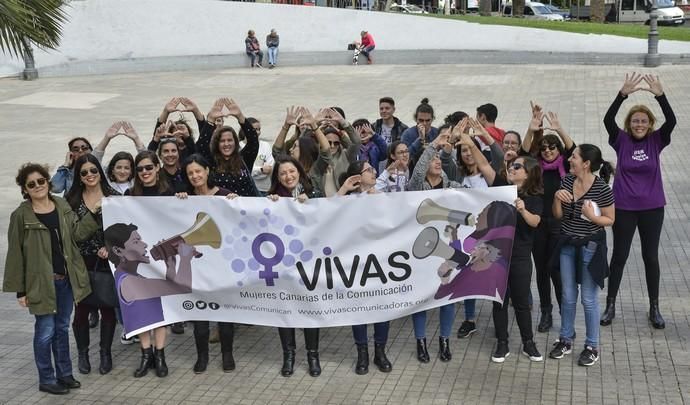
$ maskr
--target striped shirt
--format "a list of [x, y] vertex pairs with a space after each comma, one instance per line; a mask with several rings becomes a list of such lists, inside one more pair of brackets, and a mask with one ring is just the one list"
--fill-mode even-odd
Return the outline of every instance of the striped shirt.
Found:
[[[614, 202], [614, 197], [610, 187], [599, 177], [595, 175], [595, 179], [589, 190], [578, 200], [573, 203], [561, 203], [563, 214], [561, 225], [561, 233], [566, 235], [578, 237], [585, 237], [598, 232], [603, 228], [587, 220], [582, 218], [582, 207], [585, 200], [590, 200], [594, 202], [601, 208], [611, 206]], [[567, 190], [572, 194], [576, 177], [571, 174], [567, 174], [562, 180], [560, 189]]]

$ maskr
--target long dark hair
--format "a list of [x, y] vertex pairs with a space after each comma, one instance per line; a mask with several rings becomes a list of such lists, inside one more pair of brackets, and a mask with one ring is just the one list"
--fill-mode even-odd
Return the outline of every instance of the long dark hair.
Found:
[[209, 170], [209, 174], [207, 178], [207, 187], [210, 189], [214, 187], [215, 185], [213, 181], [211, 173], [212, 169], [210, 165], [206, 159], [200, 153], [196, 153], [187, 157], [184, 161], [182, 166], [182, 170], [183, 176], [187, 189], [192, 190], [194, 189], [190, 182], [187, 173], [187, 168], [190, 164], [194, 163], [198, 164], [204, 168]]
[[[163, 170], [158, 156], [152, 151], [145, 150], [138, 153], [135, 159], [135, 164], [132, 170], [136, 171], [137, 164], [146, 159], [150, 159], [153, 164], [159, 168], [159, 174], [156, 180], [156, 184], [159, 194], [162, 194], [170, 190], [170, 186], [165, 176], [160, 176], [160, 170]], [[143, 195], [143, 189], [144, 187], [137, 173], [135, 174], [133, 186], [130, 192], [132, 196], [139, 196]]]
[[[463, 177], [472, 175], [468, 167], [465, 163], [462, 158], [462, 147], [467, 145], [459, 144], [456, 148], [457, 152], [457, 166], [460, 173]], [[476, 139], [472, 138], [472, 140], [479, 149], [480, 146], [476, 140]]]
[[86, 154], [77, 159], [74, 164], [73, 175], [74, 180], [71, 187], [65, 196], [65, 198], [73, 210], [77, 210], [82, 200], [82, 195], [84, 188], [80, 173], [82, 166], [88, 163], [94, 164], [100, 175], [99, 185], [104, 197], [117, 194], [108, 183], [104, 172], [98, 159], [91, 154]]
[[[215, 130], [211, 138], [211, 143], [210, 147], [211, 153], [215, 162], [215, 170], [220, 173], [227, 173], [235, 176], [239, 176], [244, 166], [241, 154], [240, 153], [240, 145], [238, 135], [232, 127], [226, 126], [222, 126]], [[230, 156], [226, 159], [222, 154], [219, 147], [221, 136], [226, 133], [231, 133], [235, 143], [235, 147]]]
[[300, 155], [298, 160], [306, 172], [310, 172], [310, 171], [313, 166], [315, 161], [318, 159], [320, 151], [319, 150], [319, 146], [315, 140], [311, 136], [303, 135], [296, 140]]
[[580, 144], [578, 147], [580, 157], [582, 158], [583, 162], [590, 161], [590, 171], [593, 173], [599, 172], [599, 176], [607, 183], [610, 181], [610, 177], [614, 174], [614, 167], [608, 162], [603, 159], [601, 151], [596, 145], [588, 144]]
[[387, 163], [386, 167], [387, 167], [394, 163], [395, 159], [391, 158], [392, 155], [395, 155], [396, 150], [399, 145], [403, 144], [403, 142], [399, 140], [395, 141], [394, 141], [388, 146], [387, 151]]
[[541, 166], [537, 160], [529, 156], [518, 156], [515, 160], [522, 158], [524, 169], [527, 174], [527, 178], [519, 189], [519, 194], [524, 195], [532, 195], [534, 196], [543, 195], [543, 185], [542, 170]]
[[121, 160], [125, 160], [129, 161], [130, 165], [131, 171], [128, 181], [130, 181], [135, 177], [135, 172], [134, 157], [129, 153], [124, 151], [120, 151], [115, 154], [110, 161], [108, 165], [106, 173], [109, 180], [116, 183], [116, 179], [114, 175], [114, 170], [117, 162]]
[[267, 193], [269, 194], [281, 194], [277, 191], [280, 189], [284, 189], [279, 180], [279, 170], [281, 165], [289, 163], [293, 164], [299, 172], [300, 177], [299, 181], [302, 186], [304, 193], [308, 195], [313, 192], [313, 186], [303, 166], [295, 159], [291, 156], [282, 154], [275, 159], [274, 168], [271, 175], [271, 185]]
[[339, 176], [338, 181], [338, 185], [341, 186], [349, 177], [361, 174], [364, 169], [364, 165], [369, 161], [359, 160], [358, 161], [354, 161], [349, 164], [347, 170]]

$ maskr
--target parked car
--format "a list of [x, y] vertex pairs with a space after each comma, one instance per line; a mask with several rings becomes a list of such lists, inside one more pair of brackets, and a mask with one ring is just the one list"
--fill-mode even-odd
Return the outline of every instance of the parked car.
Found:
[[390, 11], [393, 12], [407, 13], [414, 14], [428, 14], [428, 12], [419, 7], [415, 5], [393, 5], [390, 7]]
[[[564, 17], [562, 15], [554, 13], [550, 10], [543, 4], [538, 2], [526, 2], [523, 10], [523, 14], [524, 18], [531, 19], [541, 20], [560, 21], [564, 21]], [[512, 16], [512, 5], [513, 4], [509, 3], [504, 6], [503, 13], [504, 16]]]
[[561, 9], [554, 5], [550, 4], [543, 5], [553, 13], [563, 16], [564, 20], [569, 20], [571, 19], [570, 12], [569, 10]]

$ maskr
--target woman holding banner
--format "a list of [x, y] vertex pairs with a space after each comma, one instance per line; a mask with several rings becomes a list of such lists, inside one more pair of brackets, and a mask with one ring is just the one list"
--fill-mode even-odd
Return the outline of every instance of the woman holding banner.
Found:
[[85, 300], [77, 304], [73, 324], [73, 329], [78, 351], [78, 368], [81, 374], [88, 374], [91, 370], [89, 355], [90, 332], [88, 316], [90, 312], [100, 310], [101, 321], [100, 330], [100, 361], [99, 370], [100, 374], [108, 374], [112, 368], [111, 348], [116, 326], [115, 309], [117, 305], [114, 295], [98, 294], [108, 290], [114, 292], [114, 282], [107, 258], [107, 251], [105, 247], [103, 237], [102, 218], [98, 208], [101, 204], [102, 198], [119, 194], [109, 186], [104, 172], [96, 156], [92, 154], [86, 154], [77, 159], [74, 165], [74, 176], [75, 180], [65, 197], [69, 204], [80, 219], [89, 214], [95, 216], [99, 224], [99, 228], [93, 236], [87, 240], [78, 243], [80, 252], [92, 281], [92, 286], [97, 286], [95, 280], [107, 280], [100, 291], [96, 288]]
[[[90, 294], [89, 279], [76, 242], [86, 240], [99, 228], [93, 215], [86, 215], [80, 220], [65, 200], [50, 194], [50, 175], [44, 166], [33, 163], [26, 163], [20, 167], [15, 180], [25, 200], [11, 215], [8, 233], [8, 245], [3, 284], [3, 292], [17, 292], [17, 302], [35, 316], [35, 324], [33, 341], [34, 357], [39, 376], [39, 391], [55, 394], [67, 394], [70, 389], [80, 388], [81, 384], [73, 377], [71, 359], [69, 352], [69, 324], [74, 302], [80, 302]], [[98, 211], [101, 206], [96, 203], [93, 210]]]
[[[126, 196], [173, 196], [174, 192], [167, 181], [166, 177], [160, 175], [161, 165], [159, 158], [154, 152], [148, 151], [142, 151], [135, 157], [135, 168], [136, 174], [132, 188], [128, 189], [125, 193]], [[168, 373], [168, 368], [166, 363], [164, 350], [166, 338], [166, 326], [156, 327], [152, 332], [154, 337], [155, 348], [151, 344], [151, 331], [147, 331], [139, 334], [142, 355], [139, 367], [134, 371], [134, 377], [139, 378], [145, 376], [150, 368], [155, 368], [157, 377], [165, 377]]]
[[[282, 197], [291, 198], [304, 204], [308, 199], [322, 197], [321, 193], [313, 187], [306, 172], [299, 162], [293, 157], [282, 155], [275, 159], [274, 169], [271, 176], [271, 186], [268, 191], [268, 198], [276, 202]], [[283, 364], [281, 370], [281, 376], [288, 377], [294, 374], [296, 342], [294, 328], [278, 328], [283, 352]], [[318, 346], [319, 342], [319, 328], [304, 328], [305, 345], [307, 350], [307, 357], [310, 375], [315, 378], [321, 374]]]
[[[613, 171], [611, 165], [602, 159], [601, 152], [597, 145], [583, 144], [577, 147], [570, 159], [570, 174], [564, 177], [560, 189], [556, 192], [552, 208], [554, 217], [561, 220], [561, 236], [557, 248], [560, 253], [560, 268], [563, 291], [561, 316], [562, 322], [559, 340], [555, 344], [548, 357], [559, 359], [572, 352], [576, 307], [579, 288], [585, 316], [586, 332], [585, 347], [578, 359], [579, 366], [593, 366], [599, 359], [599, 304], [598, 291], [604, 287], [604, 280], [608, 274], [606, 235], [604, 228], [613, 225], [615, 217], [614, 196], [607, 183]], [[601, 177], [594, 175], [598, 170]]]
[[[346, 171], [338, 181], [342, 185], [337, 194], [342, 196], [352, 194], [366, 193], [370, 194], [379, 192], [375, 187], [377, 183], [376, 172], [375, 168], [371, 166], [369, 162], [360, 160], [351, 163]], [[374, 323], [374, 336], [375, 348], [374, 363], [381, 372], [390, 372], [392, 369], [392, 365], [385, 353], [385, 348], [387, 343], [390, 325], [389, 321]], [[357, 347], [358, 356], [355, 371], [359, 375], [363, 375], [368, 373], [369, 362], [368, 339], [367, 329], [368, 325], [364, 324], [352, 326], [353, 337]], [[407, 149], [406, 145], [400, 143]]]
[[[210, 165], [201, 154], [193, 154], [186, 159], [183, 165], [182, 170], [190, 187], [189, 195], [208, 196], [224, 196], [230, 200], [238, 196], [226, 189], [217, 186], [212, 182]], [[206, 371], [209, 359], [209, 340], [210, 336], [209, 321], [194, 321], [194, 336], [197, 353], [197, 360], [194, 365], [193, 370], [195, 374], [200, 374]], [[234, 324], [229, 322], [218, 322], [218, 332], [222, 357], [222, 368], [224, 372], [229, 372], [235, 369], [235, 361], [233, 356]], [[177, 198], [187, 199], [187, 193], [176, 193]]]

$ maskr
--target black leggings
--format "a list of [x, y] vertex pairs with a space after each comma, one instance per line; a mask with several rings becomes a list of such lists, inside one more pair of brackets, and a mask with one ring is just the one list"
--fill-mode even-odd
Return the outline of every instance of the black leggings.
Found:
[[619, 209], [615, 209], [615, 221], [612, 227], [613, 233], [613, 251], [610, 266], [610, 274], [607, 298], [616, 298], [622, 278], [623, 272], [630, 250], [636, 227], [639, 232], [642, 256], [645, 267], [646, 281], [649, 299], [658, 299], [659, 293], [660, 272], [658, 254], [659, 243], [664, 217], [664, 207], [640, 211], [630, 211]]
[[552, 311], [551, 288], [553, 282], [554, 292], [560, 309], [562, 294], [560, 271], [557, 266], [549, 266], [549, 262], [556, 247], [560, 232], [560, 221], [552, 217], [543, 217], [535, 232], [532, 254], [536, 271], [536, 278], [540, 301], [541, 310]]
[[511, 300], [514, 308], [516, 321], [518, 325], [523, 343], [533, 339], [532, 323], [529, 305], [529, 299], [531, 280], [532, 267], [529, 257], [521, 258], [512, 257], [508, 278], [508, 289], [502, 305], [497, 302], [493, 302], [493, 318], [496, 336], [499, 341], [508, 341], [508, 297]]

